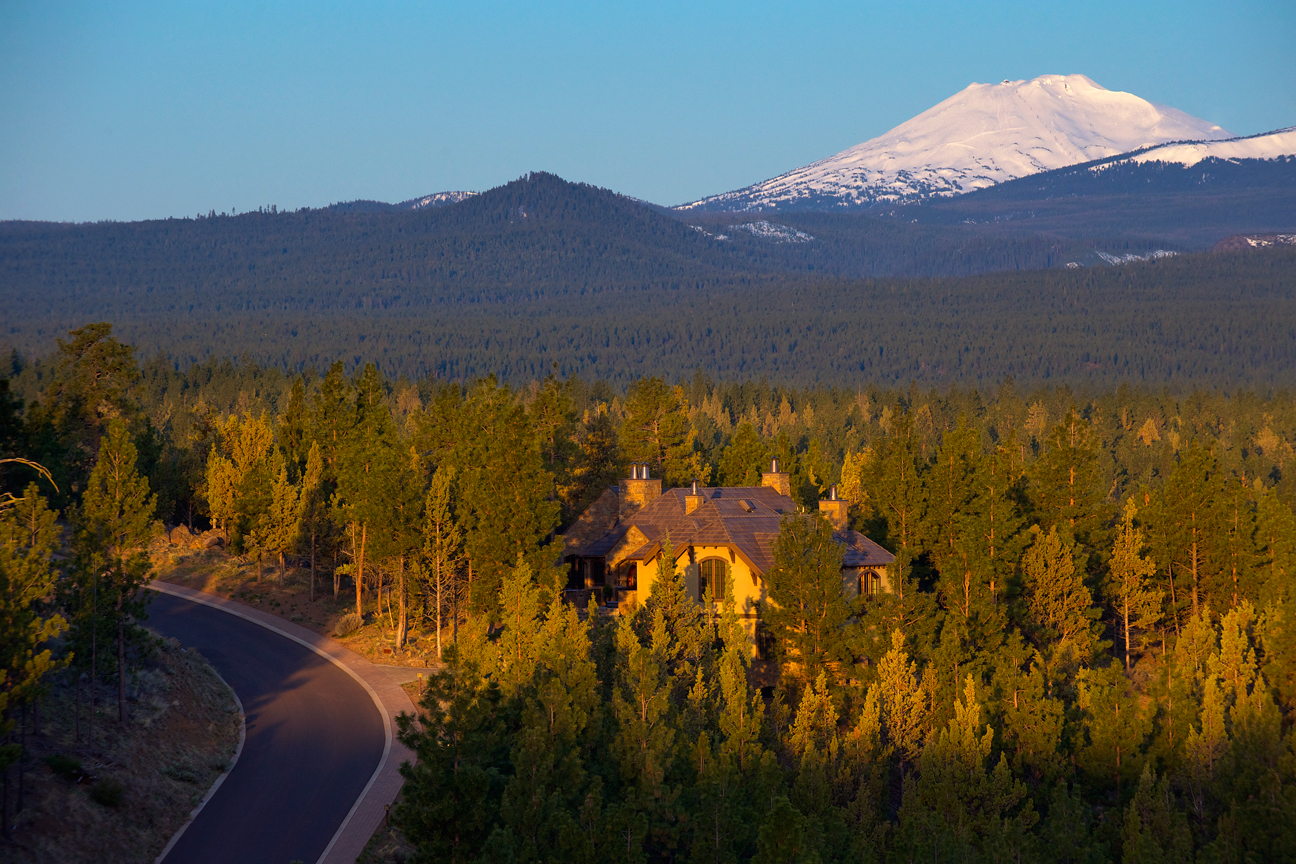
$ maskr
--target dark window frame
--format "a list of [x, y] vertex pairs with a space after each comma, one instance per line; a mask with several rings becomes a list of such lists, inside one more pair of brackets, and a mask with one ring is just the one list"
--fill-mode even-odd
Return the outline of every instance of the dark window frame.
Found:
[[[699, 576], [699, 598], [702, 602], [723, 600], [725, 580], [730, 578], [730, 565], [728, 561], [720, 557], [712, 556], [698, 560]], [[719, 569], [719, 579], [715, 578], [714, 570]]]

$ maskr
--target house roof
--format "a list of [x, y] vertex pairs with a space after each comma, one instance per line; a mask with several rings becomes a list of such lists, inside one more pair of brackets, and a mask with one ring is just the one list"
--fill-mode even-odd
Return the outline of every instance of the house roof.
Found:
[[[732, 548], [757, 572], [763, 574], [774, 566], [773, 547], [783, 515], [798, 511], [795, 501], [770, 487], [707, 487], [699, 490], [703, 501], [690, 513], [686, 513], [686, 499], [692, 492], [686, 488], [668, 490], [604, 535], [585, 544], [576, 554], [585, 557], [602, 557], [622, 541], [632, 525], [647, 540], [627, 555], [624, 560], [646, 561], [655, 556], [668, 535], [673, 546], [678, 549], [688, 546], [715, 546]], [[894, 557], [858, 531], [834, 531], [834, 539], [846, 546], [844, 567], [875, 566], [891, 563]]]
[[844, 567], [867, 567], [884, 566], [894, 562], [895, 556], [858, 531], [834, 531], [834, 539], [846, 546], [843, 562]]

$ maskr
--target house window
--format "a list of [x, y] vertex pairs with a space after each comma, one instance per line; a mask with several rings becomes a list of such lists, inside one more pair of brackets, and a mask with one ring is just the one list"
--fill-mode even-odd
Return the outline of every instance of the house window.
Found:
[[709, 599], [723, 600], [725, 587], [725, 580], [728, 574], [728, 563], [722, 559], [716, 558], [703, 559], [699, 564], [699, 599], [705, 601]]
[[774, 636], [769, 630], [764, 621], [758, 621], [755, 630], [755, 637], [757, 660], [775, 660], [776, 648]]
[[875, 597], [881, 593], [881, 578], [875, 571], [869, 570], [860, 570], [860, 594], [864, 596]]

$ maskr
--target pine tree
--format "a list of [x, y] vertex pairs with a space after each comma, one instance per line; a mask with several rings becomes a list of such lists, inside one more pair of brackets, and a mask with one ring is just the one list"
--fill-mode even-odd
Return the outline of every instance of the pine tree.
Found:
[[493, 829], [498, 825], [503, 778], [510, 770], [510, 748], [499, 686], [482, 678], [478, 667], [452, 647], [446, 654], [446, 665], [429, 677], [417, 718], [402, 714], [397, 720], [401, 741], [418, 755], [400, 768], [405, 781], [401, 800], [393, 809], [393, 821], [418, 850], [422, 860], [474, 864]]
[[308, 539], [308, 546], [310, 554], [310, 600], [314, 602], [316, 581], [316, 559], [319, 536], [327, 521], [327, 495], [322, 454], [317, 441], [311, 440], [300, 488], [300, 516], [301, 534]]
[[762, 611], [763, 619], [778, 642], [784, 662], [783, 669], [803, 686], [807, 686], [825, 669], [835, 681], [843, 676], [843, 664], [850, 660], [848, 642], [844, 629], [852, 616], [852, 609], [842, 590], [843, 547], [832, 539], [832, 526], [819, 514], [784, 515], [773, 549], [774, 565], [765, 575], [770, 603]]
[[640, 797], [651, 800], [663, 794], [667, 771], [674, 758], [675, 732], [669, 718], [671, 685], [666, 666], [665, 655], [669, 636], [661, 623], [653, 629], [650, 646], [643, 644], [635, 632], [629, 616], [621, 618], [616, 634], [616, 646], [619, 657], [618, 679], [613, 696], [613, 710], [618, 722], [618, 732], [614, 750], [620, 762], [622, 775], [637, 788]]
[[252, 532], [254, 546], [269, 553], [278, 559], [280, 585], [286, 573], [285, 554], [297, 546], [301, 531], [303, 488], [290, 482], [287, 463], [281, 454], [276, 453], [272, 459], [271, 473], [274, 478], [270, 498], [270, 506], [260, 517]]
[[443, 467], [437, 469], [432, 478], [424, 507], [424, 555], [428, 576], [431, 582], [435, 614], [437, 656], [440, 661], [443, 656], [442, 634], [444, 614], [447, 602], [451, 602], [457, 625], [458, 603], [452, 601], [458, 598], [458, 578], [461, 562], [462, 534], [451, 513], [453, 468]]
[[1282, 603], [1290, 599], [1294, 599], [1293, 580], [1296, 576], [1296, 517], [1291, 508], [1281, 501], [1273, 489], [1267, 489], [1261, 494], [1257, 503], [1256, 524], [1256, 539], [1258, 550], [1258, 567], [1260, 582], [1259, 596], [1261, 605]]
[[631, 386], [626, 398], [625, 417], [621, 434], [624, 453], [631, 462], [650, 464], [656, 476], [662, 477], [668, 486], [682, 486], [697, 478], [707, 482], [709, 472], [704, 470], [699, 453], [695, 452], [696, 434], [688, 418], [688, 402], [681, 387], [670, 388], [662, 379], [653, 377], [638, 380]]
[[1027, 833], [1038, 820], [1023, 783], [1013, 778], [1005, 756], [1001, 755], [996, 764], [991, 758], [994, 730], [982, 723], [981, 710], [972, 676], [967, 676], [962, 699], [954, 703], [954, 718], [931, 738], [923, 749], [915, 794], [902, 808], [901, 821], [914, 818], [908, 811], [922, 810], [950, 836], [958, 848], [973, 850], [983, 845], [1020, 852]]
[[58, 574], [51, 559], [61, 540], [56, 512], [49, 509], [36, 484], [31, 482], [22, 496], [0, 509], [0, 732], [6, 743], [0, 746], [0, 772], [5, 772], [19, 756], [19, 745], [8, 745], [9, 735], [14, 726], [13, 709], [27, 704], [38, 695], [44, 676], [66, 664], [67, 660], [54, 658], [49, 644], [67, 629], [67, 621], [49, 605]]
[[905, 637], [899, 629], [892, 632], [892, 647], [879, 664], [877, 686], [880, 697], [882, 723], [888, 744], [895, 749], [903, 763], [914, 764], [921, 753], [928, 734], [931, 712], [931, 695], [926, 681], [919, 678], [916, 665], [905, 650]]
[[579, 456], [572, 470], [571, 484], [566, 488], [558, 490], [570, 514], [581, 513], [623, 475], [622, 458], [614, 425], [606, 404], [600, 403], [589, 410], [578, 432]]
[[244, 537], [253, 531], [271, 507], [274, 475], [270, 466], [271, 456], [274, 452], [273, 431], [268, 418], [263, 415], [232, 415], [219, 425], [220, 451], [214, 447], [208, 459], [206, 495], [214, 522], [225, 528], [227, 540], [237, 549], [243, 549]]
[[[878, 541], [896, 554], [896, 561], [890, 568], [893, 590], [901, 606], [917, 588], [910, 574], [911, 563], [923, 552], [920, 534], [927, 506], [926, 490], [921, 478], [919, 446], [911, 415], [906, 413], [899, 420], [891, 433], [878, 442], [874, 456], [873, 469], [868, 472], [871, 482], [866, 489], [884, 528]], [[914, 621], [917, 616], [905, 615], [904, 623]]]
[[342, 522], [347, 525], [352, 547], [352, 572], [356, 595], [356, 615], [363, 615], [363, 594], [366, 567], [371, 561], [383, 559], [397, 538], [393, 523], [394, 513], [393, 504], [399, 497], [399, 478], [402, 460], [390, 412], [384, 401], [383, 383], [374, 365], [368, 363], [356, 383], [355, 422], [350, 428], [339, 449], [337, 478], [338, 486], [333, 504]]
[[351, 384], [346, 379], [343, 362], [336, 361], [323, 379], [313, 397], [310, 421], [314, 438], [320, 445], [327, 476], [337, 477], [338, 472], [338, 462], [348, 436], [357, 419]]
[[1026, 588], [1028, 630], [1031, 634], [1036, 648], [1044, 659], [1050, 676], [1061, 670], [1073, 669], [1088, 662], [1097, 648], [1097, 624], [1098, 610], [1092, 604], [1092, 596], [1075, 565], [1076, 544], [1063, 539], [1054, 525], [1047, 533], [1038, 532], [1034, 543], [1023, 556], [1022, 565]]
[[716, 633], [708, 612], [689, 592], [685, 584], [684, 574], [676, 565], [674, 548], [668, 534], [663, 540], [657, 563], [657, 574], [641, 615], [636, 616], [636, 629], [642, 640], [650, 642], [664, 664], [672, 683], [672, 698], [684, 707], [684, 714], [688, 720], [697, 721], [702, 710], [698, 702], [704, 695], [697, 687], [700, 675], [710, 676], [714, 659], [712, 649]]
[[586, 738], [591, 723], [597, 722], [601, 706], [601, 693], [592, 659], [587, 625], [580, 620], [577, 609], [555, 597], [541, 626], [525, 634], [538, 643], [531, 679], [524, 687], [521, 726], [514, 735], [511, 761], [515, 772], [504, 791], [501, 803], [501, 816], [517, 861], [545, 861], [557, 856], [572, 862], [597, 862], [596, 850], [604, 841], [601, 829], [601, 781], [588, 772], [585, 762]]
[[1044, 443], [1042, 453], [1030, 472], [1042, 527], [1059, 526], [1076, 539], [1092, 548], [1102, 548], [1106, 545], [1102, 536], [1106, 510], [1103, 500], [1104, 491], [1097, 450], [1091, 425], [1079, 415], [1073, 406], [1052, 430]]
[[723, 647], [717, 672], [719, 681], [719, 708], [718, 725], [721, 736], [721, 757], [730, 757], [740, 775], [750, 772], [761, 758], [760, 733], [764, 716], [764, 704], [759, 692], [753, 692], [747, 677], [751, 651], [749, 638], [737, 616], [732, 582], [731, 578], [726, 582], [722, 615], [719, 629]]
[[1214, 456], [1200, 447], [1190, 446], [1179, 452], [1178, 461], [1153, 505], [1144, 511], [1150, 523], [1154, 559], [1165, 564], [1168, 586], [1176, 618], [1186, 592], [1191, 616], [1197, 616], [1203, 603], [1218, 607], [1212, 595], [1221, 593], [1220, 576], [1225, 572], [1228, 555], [1225, 540], [1227, 536], [1221, 505], [1225, 498], [1220, 472]]
[[577, 415], [566, 387], [551, 374], [546, 378], [528, 409], [527, 413], [535, 429], [544, 469], [553, 477], [554, 487], [550, 492], [551, 500], [560, 497], [566, 503], [574, 479], [573, 472], [581, 451], [575, 440]]
[[126, 643], [135, 636], [138, 621], [144, 617], [147, 599], [140, 591], [149, 575], [151, 567], [146, 550], [156, 498], [149, 490], [148, 483], [136, 470], [136, 449], [120, 419], [109, 424], [77, 516], [76, 550], [80, 569], [103, 586], [105, 596], [100, 600], [99, 613], [107, 616], [115, 633], [117, 653], [119, 723], [126, 724]]
[[743, 423], [738, 428], [721, 454], [718, 467], [720, 485], [738, 487], [760, 485], [760, 472], [770, 464], [770, 452], [761, 440], [750, 423]]
[[1134, 526], [1134, 520], [1138, 510], [1131, 498], [1126, 504], [1109, 563], [1109, 596], [1120, 625], [1126, 670], [1130, 670], [1131, 631], [1140, 631], [1145, 645], [1148, 631], [1161, 620], [1163, 597], [1161, 592], [1153, 587], [1151, 581], [1156, 572], [1156, 564], [1141, 553], [1145, 545], [1142, 531]]
[[287, 406], [277, 419], [277, 438], [289, 467], [290, 478], [296, 483], [305, 468], [306, 462], [313, 441], [306, 404], [306, 387], [304, 378], [299, 375], [294, 379], [289, 395]]
[[85, 477], [108, 425], [115, 418], [128, 419], [138, 417], [138, 406], [130, 391], [140, 376], [132, 347], [121, 343], [112, 336], [112, 324], [99, 321], [69, 332], [70, 340], [57, 339], [59, 349], [52, 379], [42, 395], [44, 405], [61, 444], [60, 459], [78, 481]]
[[1144, 767], [1134, 796], [1126, 810], [1121, 836], [1122, 846], [1122, 861], [1131, 864], [1166, 864], [1192, 860], [1192, 841], [1187, 821], [1178, 809], [1169, 785], [1165, 780], [1157, 781], [1155, 772], [1149, 764]]
[[1128, 680], [1119, 666], [1114, 664], [1106, 667], [1081, 670], [1078, 677], [1078, 706], [1083, 712], [1083, 726], [1087, 740], [1077, 753], [1079, 766], [1098, 782], [1112, 781], [1118, 790], [1140, 770], [1142, 749], [1151, 727]]
[[464, 546], [470, 564], [470, 595], [473, 608], [494, 615], [498, 607], [500, 578], [517, 564], [519, 556], [528, 561], [545, 585], [559, 578], [540, 546], [558, 524], [559, 508], [551, 495], [553, 476], [545, 469], [536, 436], [523, 410], [509, 390], [491, 379], [477, 384], [456, 417], [449, 420], [453, 440], [448, 453], [437, 463], [454, 467], [458, 497], [456, 515], [464, 534]]

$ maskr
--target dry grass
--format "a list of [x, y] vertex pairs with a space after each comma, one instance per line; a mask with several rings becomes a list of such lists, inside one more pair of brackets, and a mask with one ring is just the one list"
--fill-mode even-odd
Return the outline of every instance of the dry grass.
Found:
[[[416, 849], [389, 820], [385, 820], [371, 838], [365, 848], [357, 859], [357, 864], [403, 864], [414, 856]], [[399, 796], [391, 806], [393, 810], [400, 801]]]
[[[344, 637], [335, 637], [335, 627], [342, 616], [355, 611], [354, 590], [345, 585], [334, 600], [332, 576], [317, 577], [315, 600], [310, 599], [309, 569], [289, 568], [281, 582], [276, 568], [266, 567], [259, 580], [255, 560], [249, 563], [220, 549], [193, 551], [165, 545], [153, 551], [156, 578], [231, 599], [275, 615], [332, 638], [373, 662], [421, 667], [436, 665], [435, 628], [423, 629], [412, 625], [405, 648], [397, 649], [394, 644], [394, 615], [384, 590], [382, 609], [377, 608], [375, 591], [366, 591], [365, 625]], [[449, 638], [448, 627], [443, 638]]]
[[[229, 763], [237, 746], [241, 722], [233, 694], [202, 657], [181, 647], [177, 641], [158, 638], [156, 649], [132, 679], [129, 694], [130, 723], [123, 729], [116, 721], [115, 689], [102, 688], [96, 710], [94, 743], [87, 741], [87, 711], [82, 705], [78, 741], [70, 679], [56, 673], [39, 708], [39, 733], [34, 713], [27, 728], [23, 810], [13, 814], [17, 788], [17, 770], [11, 770], [11, 818], [15, 825], [12, 842], [0, 842], [0, 860], [35, 864], [47, 862], [152, 862]], [[65, 777], [55, 773], [45, 760], [57, 756], [80, 763], [84, 776], [64, 770]], [[115, 785], [121, 789], [117, 805], [97, 803], [94, 792]]]

